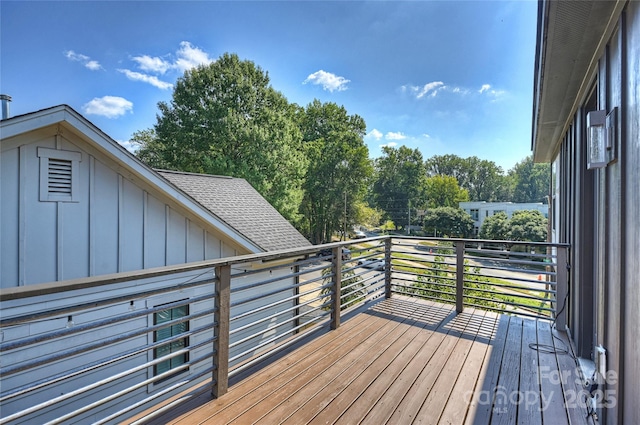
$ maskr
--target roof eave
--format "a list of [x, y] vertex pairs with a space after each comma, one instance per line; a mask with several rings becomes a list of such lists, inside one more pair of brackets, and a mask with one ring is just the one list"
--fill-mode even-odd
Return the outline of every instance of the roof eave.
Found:
[[591, 87], [598, 64], [598, 60], [603, 54], [606, 44], [615, 28], [626, 1], [605, 2], [596, 0], [588, 1], [550, 1], [540, 0], [538, 11], [538, 25], [534, 82], [532, 147], [534, 162], [548, 162], [552, 161], [564, 136], [578, 109]]

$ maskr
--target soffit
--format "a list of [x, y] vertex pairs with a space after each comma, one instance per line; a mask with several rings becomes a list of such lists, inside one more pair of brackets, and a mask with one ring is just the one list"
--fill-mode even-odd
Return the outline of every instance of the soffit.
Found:
[[591, 86], [598, 59], [601, 55], [604, 48], [603, 40], [608, 40], [608, 34], [617, 20], [615, 15], [619, 14], [619, 2], [607, 1], [547, 1], [542, 4], [543, 11], [539, 16], [536, 77], [534, 92], [534, 111], [532, 148], [535, 162], [550, 162], [566, 130], [582, 99]]

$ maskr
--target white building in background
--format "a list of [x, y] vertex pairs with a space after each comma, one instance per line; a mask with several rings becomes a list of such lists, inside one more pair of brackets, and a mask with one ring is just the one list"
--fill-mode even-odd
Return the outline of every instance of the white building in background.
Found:
[[515, 211], [528, 210], [536, 210], [542, 213], [548, 219], [548, 205], [541, 203], [525, 203], [497, 202], [474, 201], [476, 202], [460, 202], [459, 207], [469, 214], [474, 222], [474, 235], [478, 235], [485, 219], [497, 213], [502, 212], [506, 213], [507, 217], [510, 219]]

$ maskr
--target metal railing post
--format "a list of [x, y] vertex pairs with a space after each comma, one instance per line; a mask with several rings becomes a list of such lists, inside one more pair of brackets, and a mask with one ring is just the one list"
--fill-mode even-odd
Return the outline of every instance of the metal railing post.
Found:
[[568, 293], [568, 272], [569, 266], [568, 262], [567, 247], [561, 246], [557, 246], [557, 260], [556, 283], [556, 293], [555, 312], [554, 310], [556, 330], [565, 331], [566, 329], [566, 319], [569, 300], [567, 299]]
[[456, 255], [456, 309], [457, 313], [461, 313], [463, 310], [463, 304], [464, 300], [463, 296], [464, 284], [464, 251], [465, 245], [463, 241], [458, 241], [454, 243], [455, 247]]
[[214, 342], [214, 347], [215, 353], [213, 358], [215, 363], [215, 368], [213, 372], [213, 378], [212, 397], [217, 398], [225, 394], [228, 388], [229, 345], [230, 300], [231, 265], [222, 266], [216, 267], [215, 300], [215, 307], [214, 320], [216, 324], [217, 332], [217, 337]]
[[332, 251], [333, 258], [332, 259], [333, 286], [332, 294], [332, 298], [331, 329], [337, 329], [340, 325], [341, 295], [342, 264], [342, 247], [335, 247]]
[[391, 298], [391, 255], [392, 241], [390, 235], [385, 241], [385, 269], [384, 267], [385, 273], [385, 298]]

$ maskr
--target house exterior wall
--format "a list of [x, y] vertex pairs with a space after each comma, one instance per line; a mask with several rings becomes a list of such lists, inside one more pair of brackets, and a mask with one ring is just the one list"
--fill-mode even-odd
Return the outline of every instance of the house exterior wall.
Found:
[[535, 210], [540, 212], [546, 217], [548, 217], [548, 205], [541, 203], [523, 203], [501, 202], [495, 202], [477, 201], [475, 202], [460, 202], [459, 207], [469, 214], [472, 218], [474, 222], [474, 234], [477, 235], [482, 227], [485, 219], [499, 212], [505, 212], [510, 219], [515, 211], [530, 210]]
[[[115, 274], [120, 277], [146, 269], [235, 256], [250, 253], [251, 244], [225, 232], [207, 221], [209, 212], [176, 190], [175, 198], [142, 178], [100, 145], [87, 138], [81, 129], [67, 123], [57, 123], [1, 139], [0, 172], [0, 290], [54, 282], [61, 285], [91, 277]], [[154, 315], [145, 311], [167, 303], [204, 296], [207, 300], [189, 303], [189, 315], [211, 309], [215, 295], [213, 282], [190, 289], [177, 288], [161, 295], [136, 296], [106, 308], [87, 309], [71, 316], [64, 315], [33, 325], [20, 325], [1, 328], [0, 339], [3, 344], [51, 331], [59, 331], [101, 320], [107, 320], [135, 311], [145, 312], [141, 317], [64, 338], [39, 343], [35, 348], [10, 350], [1, 354], [3, 368], [118, 337], [122, 334], [145, 330], [154, 325]], [[273, 346], [292, 333], [297, 277], [291, 276], [291, 266], [278, 269], [261, 271], [231, 281], [232, 315], [260, 306], [260, 312], [231, 322], [231, 366]], [[110, 377], [154, 359], [152, 353], [143, 349], [153, 342], [153, 334], [142, 334], [110, 346], [97, 348], [2, 378], [2, 394], [53, 375], [65, 376], [72, 369], [127, 352], [138, 352], [119, 364], [100, 368], [88, 374], [63, 380], [58, 384], [3, 401], [2, 417], [46, 401], [95, 381]], [[50, 295], [0, 303], [3, 319], [96, 302], [109, 297], [124, 297], [147, 290], [154, 291], [203, 277], [199, 274], [187, 273], [168, 279], [138, 280], [134, 278], [121, 284], [100, 286], [80, 291], [65, 291]], [[42, 416], [29, 418], [30, 423], [41, 423], [104, 397], [118, 390], [153, 377], [153, 368], [144, 368], [105, 388], [87, 391], [83, 399], [69, 404], [62, 403]], [[104, 417], [184, 379], [184, 373], [159, 384], [149, 384], [105, 406]], [[74, 158], [62, 185], [67, 193], [59, 194], [49, 186], [56, 181], [48, 157]], [[189, 320], [189, 329], [196, 329], [214, 321], [211, 314]], [[191, 359], [213, 350], [210, 343], [191, 351]], [[190, 337], [190, 347], [212, 336], [210, 332]], [[187, 376], [196, 375], [209, 365], [189, 367]], [[88, 423], [97, 418], [80, 415], [71, 422]], [[233, 270], [233, 274], [265, 266], [248, 263], [245, 268]], [[255, 282], [269, 280], [269, 285], [256, 286]], [[146, 166], [133, 162], [147, 173]]]
[[[243, 252], [200, 219], [190, 215], [175, 201], [144, 185], [114, 161], [85, 142], [77, 135], [59, 126], [52, 126], [2, 140], [0, 172], [1, 262], [0, 281], [3, 288], [79, 278], [237, 255]], [[42, 201], [42, 171], [40, 167], [42, 149], [78, 153], [81, 159], [77, 164], [77, 182], [77, 198], [72, 201]]]
[[[640, 423], [640, 408], [636, 400], [640, 392], [640, 251], [640, 113], [640, 2], [627, 2], [617, 20], [612, 21], [615, 27], [598, 61], [595, 72], [584, 77], [592, 83], [576, 100], [580, 106], [568, 122], [567, 130], [557, 148], [553, 164], [554, 185], [552, 217], [554, 242], [567, 242], [571, 244], [570, 273], [569, 327], [579, 355], [596, 361], [596, 346], [602, 346], [606, 351], [606, 369], [614, 375], [605, 380], [603, 389], [608, 396], [605, 407], [598, 410], [601, 423], [612, 424]], [[615, 146], [616, 159], [604, 168], [587, 170], [586, 113], [595, 110], [617, 111]]]
[[[0, 304], [4, 320], [27, 313], [32, 314], [90, 303], [95, 303], [115, 297], [123, 298], [121, 302], [87, 309], [69, 316], [63, 315], [56, 319], [3, 328], [2, 333], [3, 345], [29, 336], [36, 337], [47, 332], [59, 332], [71, 327], [81, 327], [99, 321], [107, 321], [136, 311], [147, 310], [172, 302], [206, 296], [206, 299], [189, 303], [189, 314], [194, 315], [211, 309], [215, 295], [213, 279], [215, 271], [211, 268], [156, 278], [133, 278], [124, 282], [12, 301], [4, 301]], [[112, 325], [103, 326], [64, 338], [43, 341], [35, 347], [31, 346], [2, 352], [2, 368], [8, 368], [98, 342], [98, 347], [79, 354], [66, 356], [54, 362], [3, 377], [2, 390], [4, 394], [25, 385], [57, 375], [64, 376], [80, 366], [85, 366], [127, 353], [137, 352], [126, 360], [117, 362], [23, 395], [3, 401], [2, 416], [6, 417], [16, 412], [51, 400], [102, 379], [109, 378], [153, 360], [153, 351], [145, 350], [146, 346], [153, 343], [153, 335], [144, 333], [116, 343], [100, 343], [120, 336], [125, 328], [127, 333], [142, 331], [153, 325], [153, 313]], [[290, 335], [292, 312], [285, 312], [295, 306], [295, 300], [291, 300], [263, 310], [257, 314], [231, 323], [230, 344], [235, 345], [230, 351], [230, 358], [247, 351], [245, 356], [230, 362], [230, 367], [277, 344], [281, 340], [269, 341], [277, 335], [284, 337]], [[293, 270], [286, 268], [246, 276], [232, 281], [231, 318], [254, 308], [292, 297], [294, 280], [290, 275]], [[32, 415], [22, 419], [30, 423], [44, 423], [148, 379], [154, 377], [153, 367], [145, 367], [107, 386], [85, 391], [82, 398], [75, 398], [73, 402], [62, 402], [36, 416]], [[210, 367], [212, 361], [205, 361], [189, 368], [186, 372], [159, 383], [148, 384], [106, 405], [92, 416], [79, 415], [68, 423], [91, 423], [167, 388]], [[257, 295], [256, 290], [241, 290], [265, 279], [273, 281], [261, 289], [266, 292], [281, 290], [280, 294], [273, 295], [248, 303], [241, 302]], [[198, 332], [189, 337], [189, 347], [205, 342], [213, 336], [213, 329]], [[206, 314], [189, 321], [189, 330], [195, 330], [213, 322], [213, 314]], [[194, 359], [213, 351], [212, 343], [207, 343], [191, 351], [190, 358]], [[272, 316], [279, 311], [286, 311], [281, 315], [240, 332], [233, 331], [263, 317]], [[210, 282], [187, 288], [177, 288], [180, 284], [200, 280]], [[141, 297], [137, 295], [146, 291], [157, 291], [169, 287], [169, 292]], [[232, 275], [242, 273], [244, 269], [236, 268]], [[254, 338], [237, 343], [251, 334]], [[248, 262], [245, 269], [250, 269], [255, 265]], [[281, 323], [278, 329], [265, 329]], [[211, 378], [209, 373], [201, 379]], [[162, 397], [170, 397], [174, 391]]]

